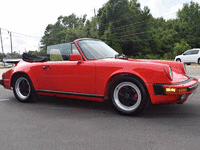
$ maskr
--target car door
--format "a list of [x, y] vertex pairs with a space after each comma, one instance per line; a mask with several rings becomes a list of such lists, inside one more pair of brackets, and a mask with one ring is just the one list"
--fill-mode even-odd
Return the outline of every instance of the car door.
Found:
[[199, 54], [199, 50], [193, 50], [192, 53], [190, 60], [191, 62], [196, 63], [197, 63], [197, 61], [199, 57], [198, 52]]
[[185, 63], [190, 62], [191, 56], [191, 50], [189, 51], [185, 51], [187, 52], [183, 53], [183, 57], [182, 57], [181, 61]]
[[39, 87], [40, 90], [44, 90], [54, 92], [61, 92], [80, 93], [91, 94], [95, 94], [95, 66], [93, 62], [93, 61], [82, 62], [74, 61], [50, 61], [48, 62], [47, 62], [42, 66], [43, 74], [40, 78], [41, 81], [43, 81], [41, 85]]

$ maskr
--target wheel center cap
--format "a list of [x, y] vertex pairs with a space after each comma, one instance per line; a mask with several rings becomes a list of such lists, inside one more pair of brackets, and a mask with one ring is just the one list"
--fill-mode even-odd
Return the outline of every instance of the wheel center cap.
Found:
[[130, 97], [131, 96], [127, 93], [126, 92], [125, 97], [126, 99]]

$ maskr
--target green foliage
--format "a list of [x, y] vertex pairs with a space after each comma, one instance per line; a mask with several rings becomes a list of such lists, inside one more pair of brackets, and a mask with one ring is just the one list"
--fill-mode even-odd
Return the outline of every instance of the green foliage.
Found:
[[[68, 16], [59, 16], [56, 23], [52, 25], [53, 24], [49, 24], [46, 28], [44, 34], [44, 35], [41, 40], [42, 44], [46, 47], [43, 48], [45, 49], [48, 47], [46, 46], [53, 45], [63, 43], [70, 42], [78, 38], [84, 37], [85, 35], [83, 28], [86, 21], [86, 15], [85, 15], [82, 17], [78, 17], [74, 14], [72, 14]], [[87, 21], [87, 25], [89, 25], [91, 23]]]
[[[166, 20], [162, 18], [153, 18], [148, 7], [141, 9], [140, 4], [137, 0], [110, 0], [101, 7], [98, 11], [97, 15], [90, 20], [86, 20], [86, 15], [78, 17], [74, 14], [67, 16], [59, 16], [55, 24], [49, 24], [46, 28], [44, 34], [41, 41], [44, 46], [44, 50], [39, 53], [45, 53], [47, 46], [61, 43], [70, 42], [78, 38], [91, 38], [100, 39], [106, 42], [107, 44], [120, 53], [123, 53], [134, 58], [138, 58], [145, 59], [143, 58], [154, 59], [174, 59], [175, 56], [182, 53], [186, 50], [192, 48], [196, 48], [200, 47], [200, 7], [197, 3], [191, 2], [188, 4], [184, 4], [183, 8], [177, 12], [178, 19]], [[96, 28], [97, 23], [99, 25], [99, 29]]]
[[190, 4], [185, 3], [183, 9], [178, 11], [178, 17], [181, 23], [180, 24], [180, 33], [181, 38], [185, 38], [185, 39], [191, 47], [200, 47], [200, 25], [199, 27], [200, 21], [200, 8], [199, 4], [191, 1]]
[[5, 56], [5, 54], [0, 53], [0, 63], [2, 61]]
[[175, 56], [173, 56], [172, 52], [168, 52], [164, 54], [163, 59], [166, 60], [173, 60]]
[[[100, 30], [99, 34], [102, 40], [105, 40], [110, 46], [114, 45], [110, 43], [118, 42], [120, 45], [122, 52], [127, 55], [137, 55], [138, 52], [148, 53], [148, 49], [150, 45], [148, 41], [146, 39], [150, 37], [150, 33], [149, 35], [148, 31], [150, 28], [148, 21], [153, 17], [149, 14], [150, 10], [146, 7], [142, 10], [141, 11], [140, 4], [135, 0], [130, 0], [132, 1], [124, 0], [110, 0], [102, 7], [104, 8], [99, 9], [98, 16], [98, 18], [100, 26]], [[145, 34], [140, 34], [142, 33], [147, 33]], [[138, 22], [140, 23], [142, 24], [138, 24]]]
[[21, 58], [21, 55], [15, 51], [12, 53], [8, 53], [4, 54], [0, 53], [0, 61], [2, 61], [4, 57], [5, 58]]
[[[36, 55], [46, 55], [46, 51], [47, 50], [43, 49], [39, 51], [32, 51], [31, 54]], [[30, 51], [29, 52], [30, 54]]]
[[156, 54], [148, 54], [143, 57], [146, 59], [159, 59], [160, 57], [160, 55]]
[[179, 55], [186, 51], [186, 50], [191, 49], [191, 48], [187, 42], [186, 43], [185, 39], [181, 39], [179, 43], [175, 43], [174, 46], [174, 53], [175, 57], [177, 55]]

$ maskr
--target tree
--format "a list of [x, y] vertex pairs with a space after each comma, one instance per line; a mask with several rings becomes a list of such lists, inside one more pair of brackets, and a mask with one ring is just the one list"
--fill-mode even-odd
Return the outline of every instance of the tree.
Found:
[[0, 63], [3, 59], [4, 55], [1, 53], [0, 54]]
[[[150, 28], [148, 21], [153, 17], [150, 14], [150, 10], [146, 7], [142, 10], [139, 3], [137, 3], [137, 0], [109, 0], [98, 12], [98, 21], [100, 25], [100, 32], [99, 34], [101, 39], [106, 41], [111, 47], [115, 47], [117, 51], [121, 51], [122, 50], [124, 54], [131, 55], [137, 55], [138, 52], [147, 53], [149, 52], [149, 47], [150, 47], [148, 39], [150, 38], [149, 30]], [[118, 45], [117, 46], [113, 43], [118, 43]]]
[[74, 14], [72, 13], [71, 15], [67, 16], [59, 16], [56, 23], [54, 24], [49, 24], [46, 28], [44, 34], [44, 35], [41, 40], [41, 42], [44, 46], [46, 48], [44, 48], [46, 51], [47, 47], [47, 46], [52, 45], [68, 42], [70, 42], [74, 40], [83, 36], [82, 27], [83, 29], [86, 19], [87, 14], [82, 17], [78, 17]]
[[191, 49], [191, 48], [188, 43], [187, 43], [185, 39], [181, 39], [179, 43], [175, 43], [174, 46], [174, 56], [179, 55], [186, 51], [187, 50]]
[[178, 11], [178, 17], [180, 20], [180, 33], [181, 38], [185, 38], [185, 39], [190, 46], [194, 48], [199, 47], [200, 47], [200, 25], [199, 27], [200, 21], [200, 8], [199, 4], [191, 1], [190, 4], [185, 3], [182, 9]]
[[[100, 39], [106, 42], [107, 44], [120, 53], [139, 58], [151, 58], [155, 59], [161, 57], [161, 58], [172, 59], [176, 55], [181, 53], [186, 50], [190, 48], [196, 47], [200, 47], [200, 7], [198, 3], [191, 2], [187, 4], [184, 4], [183, 8], [177, 12], [178, 19], [166, 20], [162, 18], [153, 18], [148, 7], [141, 9], [140, 4], [137, 0], [110, 0], [101, 7], [98, 11], [97, 15], [90, 20], [86, 20], [86, 15], [80, 16], [82, 17], [77, 17], [74, 13], [68, 16], [59, 16], [55, 24], [49, 24], [46, 28], [44, 34], [41, 41], [44, 46], [44, 52], [47, 46], [62, 43], [70, 42], [78, 38], [89, 38]], [[99, 29], [96, 28], [97, 22], [99, 26]]]

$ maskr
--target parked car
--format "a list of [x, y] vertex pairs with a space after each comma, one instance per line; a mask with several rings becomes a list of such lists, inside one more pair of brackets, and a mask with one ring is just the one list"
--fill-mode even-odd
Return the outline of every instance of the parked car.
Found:
[[97, 101], [101, 102], [109, 100], [116, 111], [121, 114], [126, 115], [134, 115], [140, 113], [147, 107], [149, 103], [156, 104], [183, 103], [188, 97], [198, 86], [198, 80], [192, 77], [187, 77], [183, 62], [148, 60], [139, 60], [127, 58], [123, 55], [121, 55], [103, 42], [99, 40], [91, 39], [77, 39], [66, 49], [66, 45], [64, 44], [52, 46], [48, 49], [49, 58], [38, 57], [24, 54], [22, 60], [19, 60], [14, 67], [3, 73], [0, 83], [2, 85], [7, 89], [12, 89], [16, 98], [21, 102], [27, 103], [34, 99], [35, 95], [41, 95], [62, 97]]
[[4, 62], [0, 62], [0, 66], [3, 67], [4, 66], [8, 66], [9, 64]]
[[187, 64], [196, 63], [200, 64], [200, 48], [196, 49], [194, 49], [188, 50], [181, 55], [179, 55], [175, 57], [175, 61], [182, 62]]

